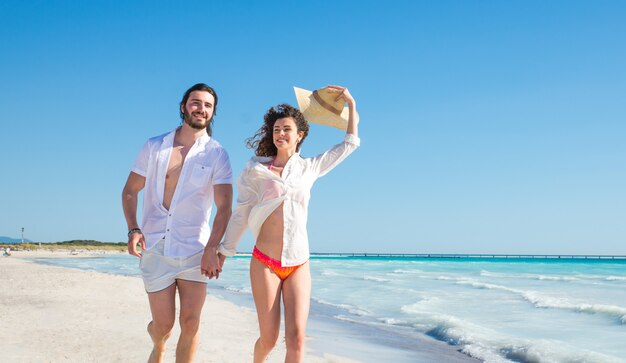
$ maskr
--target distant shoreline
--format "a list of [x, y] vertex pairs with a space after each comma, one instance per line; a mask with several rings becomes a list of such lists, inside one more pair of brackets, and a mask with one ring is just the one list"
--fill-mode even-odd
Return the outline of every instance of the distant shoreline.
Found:
[[93, 240], [72, 240], [74, 241], [52, 242], [39, 242], [17, 243], [12, 243], [0, 242], [0, 249], [4, 250], [9, 247], [12, 251], [35, 251], [39, 250], [50, 251], [55, 251], [59, 250], [64, 251], [80, 250], [93, 251], [127, 251], [127, 243], [123, 242], [101, 242]]
[[[347, 257], [358, 258], [411, 259], [470, 259], [479, 260], [483, 259], [496, 260], [500, 259], [511, 260], [601, 260], [609, 260], [626, 261], [626, 255], [586, 254], [492, 254], [488, 253], [478, 254], [415, 253], [380, 253], [358, 252], [314, 252], [310, 254], [312, 258], [343, 258]], [[113, 242], [81, 241], [71, 241], [48, 243], [41, 242], [41, 246], [38, 242], [26, 243], [22, 244], [18, 243], [0, 243], [0, 248], [4, 250], [8, 247], [13, 251], [35, 251], [39, 250], [56, 251], [65, 251], [80, 250], [92, 252], [99, 251], [112, 251], [127, 252], [127, 246], [125, 242]], [[250, 256], [252, 252], [239, 252], [236, 256], [246, 257]]]

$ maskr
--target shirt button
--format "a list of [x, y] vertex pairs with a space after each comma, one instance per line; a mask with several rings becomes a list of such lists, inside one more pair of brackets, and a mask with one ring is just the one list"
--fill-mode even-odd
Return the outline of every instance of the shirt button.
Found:
[[171, 229], [167, 229], [168, 233], [170, 230]]

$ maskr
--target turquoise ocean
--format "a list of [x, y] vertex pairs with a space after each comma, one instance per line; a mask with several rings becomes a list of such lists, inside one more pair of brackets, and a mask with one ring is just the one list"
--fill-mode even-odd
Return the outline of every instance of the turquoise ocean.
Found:
[[[465, 257], [461, 258], [388, 256], [381, 257], [324, 255], [311, 257], [313, 282], [311, 320], [315, 332], [339, 332], [367, 342], [370, 350], [353, 357], [366, 362], [379, 362], [376, 351], [388, 358], [397, 353], [396, 358], [384, 361], [406, 362], [417, 361], [410, 358], [422, 347], [421, 342], [433, 339], [480, 360], [491, 362], [626, 362], [626, 258], [499, 258]], [[238, 256], [227, 260], [223, 274], [209, 284], [209, 294], [218, 295], [239, 304], [253, 308], [248, 273], [250, 256]], [[37, 259], [40, 263], [126, 275], [139, 275], [137, 258], [122, 254], [91, 258], [71, 258]]]

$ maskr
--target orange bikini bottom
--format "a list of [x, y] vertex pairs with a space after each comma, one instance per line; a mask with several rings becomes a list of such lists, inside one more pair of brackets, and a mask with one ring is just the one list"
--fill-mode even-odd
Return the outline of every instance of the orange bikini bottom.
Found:
[[252, 256], [262, 263], [268, 267], [283, 281], [289, 277], [296, 270], [304, 264], [294, 266], [284, 267], [281, 265], [281, 261], [272, 258], [266, 255], [259, 250], [255, 246], [253, 250]]

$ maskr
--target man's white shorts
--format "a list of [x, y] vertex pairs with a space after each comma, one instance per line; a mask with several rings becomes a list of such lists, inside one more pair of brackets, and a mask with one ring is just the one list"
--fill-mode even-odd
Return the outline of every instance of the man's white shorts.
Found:
[[175, 258], [164, 256], [164, 240], [162, 239], [152, 248], [144, 252], [140, 260], [140, 266], [145, 288], [148, 293], [162, 290], [175, 283], [175, 279], [205, 283], [208, 283], [208, 278], [201, 274], [200, 268], [203, 251], [197, 253], [188, 257], [179, 258]]

